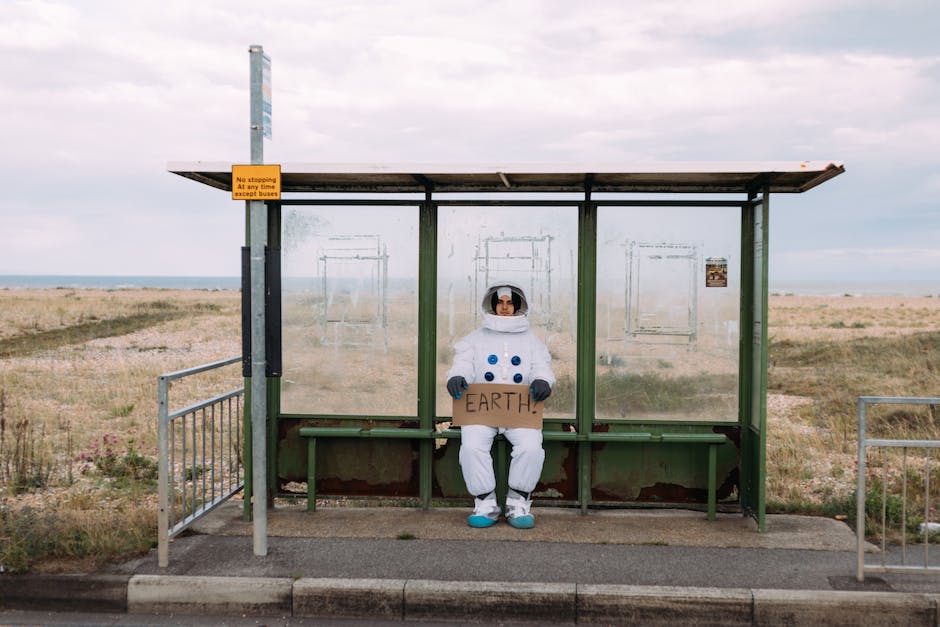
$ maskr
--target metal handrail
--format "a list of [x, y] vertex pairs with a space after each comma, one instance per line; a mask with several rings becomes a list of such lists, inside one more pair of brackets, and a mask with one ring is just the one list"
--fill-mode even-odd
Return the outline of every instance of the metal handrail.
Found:
[[[198, 519], [244, 488], [244, 471], [241, 457], [242, 421], [244, 401], [244, 386], [171, 412], [169, 406], [169, 392], [172, 382], [240, 362], [242, 357], [235, 357], [162, 375], [158, 379], [158, 443], [159, 449], [158, 472], [158, 562], [160, 567], [168, 566], [168, 542]], [[177, 464], [177, 451], [181, 458]]]
[[[857, 581], [864, 581], [865, 572], [928, 573], [940, 572], [940, 567], [930, 565], [929, 559], [930, 533], [929, 517], [930, 507], [930, 449], [940, 448], [940, 441], [921, 439], [898, 439], [868, 438], [866, 424], [867, 406], [877, 404], [940, 405], [940, 397], [909, 397], [859, 396], [858, 401], [858, 468], [856, 500], [857, 568]], [[887, 480], [882, 480], [882, 523], [881, 527], [882, 549], [882, 560], [880, 565], [866, 564], [864, 558], [865, 532], [865, 511], [867, 499], [866, 482], [867, 450], [874, 447], [882, 448], [900, 448], [903, 452], [902, 495], [902, 564], [886, 564], [887, 490]], [[927, 449], [925, 476], [925, 522], [923, 526], [924, 554], [924, 566], [914, 566], [906, 564], [907, 486], [907, 451], [912, 448]]]

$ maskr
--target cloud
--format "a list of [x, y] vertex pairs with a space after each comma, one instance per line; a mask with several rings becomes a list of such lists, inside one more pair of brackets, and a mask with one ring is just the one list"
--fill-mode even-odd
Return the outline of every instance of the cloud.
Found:
[[0, 5], [0, 39], [6, 47], [29, 51], [40, 51], [58, 48], [65, 42], [78, 42], [80, 37], [75, 25], [79, 20], [79, 11], [75, 8], [61, 3], [21, 0]]
[[[841, 273], [867, 273], [890, 257], [858, 254], [854, 265], [830, 251], [869, 246], [926, 249], [938, 184], [940, 129], [940, 52], [881, 34], [881, 28], [917, 18], [916, 32], [930, 28], [929, 3], [907, 0], [889, 8], [871, 0], [664, 1], [639, 3], [605, 0], [563, 1], [429, 0], [319, 2], [284, 0], [267, 6], [245, 0], [126, 2], [114, 0], [0, 3], [0, 49], [11, 60], [0, 93], [14, 120], [6, 129], [0, 166], [15, 185], [0, 200], [0, 217], [29, 214], [0, 237], [1, 247], [23, 238], [17, 259], [0, 257], [0, 268], [62, 268], [79, 272], [112, 266], [96, 251], [101, 231], [118, 228], [140, 272], [199, 267], [177, 262], [177, 241], [210, 267], [230, 252], [211, 240], [197, 247], [191, 230], [224, 229], [226, 242], [239, 239], [240, 211], [224, 194], [166, 174], [165, 162], [180, 160], [248, 160], [248, 44], [263, 44], [273, 60], [274, 141], [264, 143], [268, 162], [684, 161], [840, 159], [849, 171], [817, 191], [772, 202], [772, 253], [797, 270], [807, 246], [820, 247], [818, 261]], [[52, 240], [61, 254], [36, 255]]]
[[[857, 279], [878, 280], [935, 280], [940, 274], [940, 249], [895, 247], [876, 248], [859, 247], [787, 251], [771, 255], [769, 266], [773, 278], [788, 280], [804, 278], [821, 279], [831, 279], [849, 276]], [[865, 272], [858, 272], [861, 267]]]
[[53, 256], [70, 242], [67, 234], [76, 232], [78, 226], [73, 219], [60, 215], [53, 216], [29, 214], [11, 214], [0, 215], [0, 230], [3, 234], [3, 242], [4, 258], [11, 259], [33, 258], [43, 256]]

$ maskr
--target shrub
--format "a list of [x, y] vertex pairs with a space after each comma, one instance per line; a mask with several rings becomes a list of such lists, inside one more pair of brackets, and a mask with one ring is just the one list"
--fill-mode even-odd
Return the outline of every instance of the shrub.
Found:
[[55, 470], [55, 463], [42, 445], [44, 425], [38, 437], [33, 426], [27, 418], [16, 419], [8, 421], [6, 417], [6, 408], [5, 391], [0, 389], [0, 484], [17, 494], [33, 489], [47, 487]]
[[126, 404], [114, 407], [108, 412], [107, 419], [111, 419], [130, 416], [133, 411], [136, 404], [133, 403]]
[[88, 450], [79, 454], [79, 460], [86, 463], [85, 472], [93, 469], [103, 476], [113, 479], [121, 483], [125, 483], [133, 481], [156, 481], [158, 473], [158, 467], [155, 461], [140, 454], [136, 446], [135, 438], [128, 438], [124, 452], [118, 452], [119, 438], [113, 434], [105, 434], [100, 441], [94, 441]]
[[16, 508], [0, 501], [0, 536], [4, 541], [0, 543], [0, 566], [3, 571], [16, 573], [29, 571], [34, 565], [50, 559], [81, 560], [85, 563], [99, 564], [106, 561], [146, 552], [156, 541], [156, 513], [148, 506], [113, 507], [108, 510], [106, 518], [102, 518], [100, 500], [96, 509], [79, 511], [71, 509], [67, 506], [38, 508], [27, 506]]

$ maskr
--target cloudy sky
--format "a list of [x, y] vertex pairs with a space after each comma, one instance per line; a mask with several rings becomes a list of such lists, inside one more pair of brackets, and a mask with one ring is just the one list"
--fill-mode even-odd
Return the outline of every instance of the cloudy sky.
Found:
[[847, 173], [805, 194], [772, 198], [771, 277], [779, 279], [938, 279], [940, 273], [940, 5], [934, 0], [756, 0], [638, 1], [568, 0], [269, 0], [60, 1], [0, 0], [0, 48], [6, 61], [0, 96], [7, 120], [1, 137], [0, 274], [237, 275], [243, 232], [243, 206], [224, 193], [167, 173], [167, 161], [248, 162], [248, 45], [261, 44], [272, 59], [274, 138], [264, 143], [266, 162], [451, 162], [842, 161]]

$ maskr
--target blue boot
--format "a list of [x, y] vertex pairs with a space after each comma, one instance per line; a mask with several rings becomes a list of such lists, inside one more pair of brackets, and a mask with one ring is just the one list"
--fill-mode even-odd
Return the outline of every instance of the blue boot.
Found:
[[521, 494], [515, 490], [510, 489], [506, 499], [506, 518], [510, 525], [518, 529], [530, 529], [534, 527], [534, 518], [531, 512], [531, 499], [527, 498], [528, 495]]
[[486, 528], [495, 524], [498, 520], [500, 513], [500, 509], [496, 499], [495, 492], [493, 492], [483, 498], [476, 497], [474, 511], [467, 519], [469, 526], [475, 528]]

